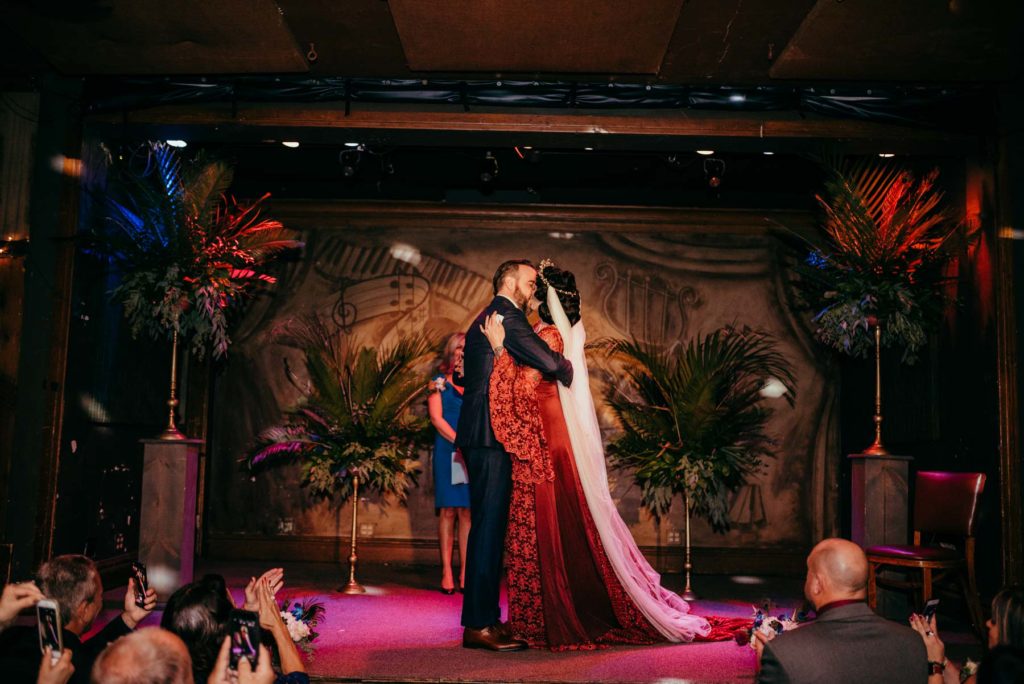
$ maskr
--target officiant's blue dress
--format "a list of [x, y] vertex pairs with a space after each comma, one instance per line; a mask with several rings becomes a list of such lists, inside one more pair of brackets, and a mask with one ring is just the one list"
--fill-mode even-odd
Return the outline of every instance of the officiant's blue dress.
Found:
[[[455, 485], [451, 484], [452, 472], [452, 457], [454, 446], [437, 432], [435, 436], [433, 469], [434, 473], [435, 508], [466, 508], [470, 507], [469, 485], [464, 483]], [[442, 375], [438, 375], [434, 380], [442, 379], [445, 383], [445, 388], [441, 393], [443, 419], [454, 429], [457, 427], [463, 401], [462, 394]]]

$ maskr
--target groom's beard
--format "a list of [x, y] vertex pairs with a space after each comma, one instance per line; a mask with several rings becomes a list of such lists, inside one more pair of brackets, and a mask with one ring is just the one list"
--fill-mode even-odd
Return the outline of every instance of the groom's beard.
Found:
[[529, 301], [532, 297], [532, 294], [528, 293], [518, 287], [514, 293], [514, 299], [519, 309], [525, 313], [529, 313], [529, 309], [528, 307]]

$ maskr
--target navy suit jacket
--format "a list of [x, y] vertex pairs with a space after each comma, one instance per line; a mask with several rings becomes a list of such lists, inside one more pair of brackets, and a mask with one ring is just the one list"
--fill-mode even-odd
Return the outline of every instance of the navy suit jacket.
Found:
[[497, 296], [474, 320], [466, 334], [464, 351], [463, 402], [457, 428], [455, 445], [460, 448], [502, 448], [494, 435], [490, 420], [489, 383], [495, 357], [489, 342], [480, 329], [487, 317], [494, 312], [501, 313], [506, 334], [503, 346], [516, 362], [540, 370], [544, 375], [556, 378], [567, 386], [571, 385], [573, 374], [571, 363], [555, 352], [533, 331], [524, 313], [505, 297]]

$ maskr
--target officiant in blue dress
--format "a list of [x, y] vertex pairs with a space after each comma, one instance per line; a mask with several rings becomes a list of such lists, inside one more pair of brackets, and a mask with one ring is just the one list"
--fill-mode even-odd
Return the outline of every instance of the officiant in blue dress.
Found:
[[[453, 377], [461, 377], [461, 372], [465, 335], [457, 332], [451, 336], [446, 343], [439, 375], [433, 378], [428, 403], [430, 420], [436, 431], [433, 458], [435, 505], [439, 515], [439, 540], [442, 566], [441, 591], [450, 595], [464, 587], [466, 550], [471, 523], [469, 488], [467, 472], [461, 453], [453, 447], [462, 403], [462, 387], [456, 384]], [[459, 584], [455, 584], [453, 568], [453, 551], [456, 529], [458, 536], [460, 571]]]

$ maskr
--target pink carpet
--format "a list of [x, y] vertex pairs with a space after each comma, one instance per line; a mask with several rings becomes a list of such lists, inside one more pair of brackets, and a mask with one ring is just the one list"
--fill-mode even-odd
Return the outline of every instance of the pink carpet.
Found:
[[[279, 598], [300, 599], [311, 596], [323, 601], [327, 612], [317, 629], [320, 634], [313, 657], [307, 660], [308, 671], [315, 680], [351, 682], [655, 682], [659, 683], [754, 682], [754, 652], [731, 642], [613, 647], [597, 651], [559, 653], [537, 650], [503, 654], [461, 648], [461, 595], [446, 596], [435, 588], [438, 568], [418, 566], [366, 565], [357, 574], [367, 589], [366, 595], [348, 596], [336, 591], [348, 576], [344, 569], [328, 564], [285, 564], [285, 586]], [[736, 617], [751, 616], [751, 603], [770, 595], [784, 611], [798, 604], [799, 582], [776, 578], [763, 585], [735, 584], [728, 578], [696, 578], [695, 589], [710, 596], [738, 596], [735, 600], [699, 600], [692, 605], [694, 613]], [[199, 571], [224, 574], [240, 603], [241, 587], [248, 578], [272, 564], [205, 562]], [[124, 589], [110, 589], [104, 596], [108, 611], [99, 624], [116, 614], [112, 609], [123, 599]], [[159, 615], [154, 613], [145, 624], [159, 624]], [[679, 578], [665, 577], [667, 586], [679, 590], [671, 584]]]
[[[669, 684], [754, 681], [754, 653], [732, 642], [642, 646], [619, 646], [599, 651], [554, 653], [539, 650], [502, 654], [461, 648], [461, 595], [445, 596], [435, 588], [440, 575], [437, 567], [402, 565], [364, 565], [357, 574], [368, 590], [367, 595], [347, 596], [337, 591], [347, 578], [347, 569], [331, 564], [284, 564], [286, 584], [278, 598], [298, 599], [313, 596], [327, 607], [313, 657], [306, 662], [312, 679], [325, 682], [636, 682]], [[782, 613], [801, 605], [802, 578], [695, 576], [694, 589], [707, 599], [693, 603], [694, 613], [734, 617], [750, 617], [753, 605], [770, 598]], [[198, 573], [214, 572], [224, 575], [240, 604], [244, 582], [274, 564], [203, 561]], [[955, 653], [950, 658], [979, 657], [979, 645], [970, 632], [945, 618], [943, 637]], [[103, 625], [120, 611], [125, 589], [110, 587], [104, 596], [106, 609], [96, 625]], [[667, 588], [680, 591], [678, 575], [662, 577]], [[144, 624], [159, 624], [160, 614], [155, 612]]]
[[[315, 654], [308, 664], [310, 674], [327, 680], [358, 681], [451, 682], [753, 682], [754, 652], [733, 642], [621, 647], [589, 652], [555, 653], [539, 650], [502, 654], [461, 648], [461, 595], [446, 596], [434, 588], [436, 568], [373, 565], [360, 569], [359, 578], [367, 588], [367, 595], [347, 596], [333, 590], [342, 583], [344, 572], [335, 566], [304, 566], [286, 569], [286, 585], [283, 595], [292, 598], [316, 596], [325, 603], [326, 615], [320, 625]], [[694, 604], [694, 613], [744, 617], [752, 614], [749, 601], [699, 601]], [[207, 570], [224, 573], [232, 586], [238, 586], [253, 569], [219, 564]]]
[[[559, 653], [537, 650], [503, 654], [461, 648], [461, 628], [458, 624], [461, 596], [447, 596], [435, 591], [388, 584], [372, 584], [372, 577], [365, 577], [370, 595], [333, 597], [326, 603], [328, 612], [309, 673], [329, 677], [382, 681], [537, 682], [751, 682], [754, 664], [753, 652], [732, 642], [636, 647], [615, 647], [599, 651]], [[694, 611], [746, 615], [750, 608], [699, 601]]]

